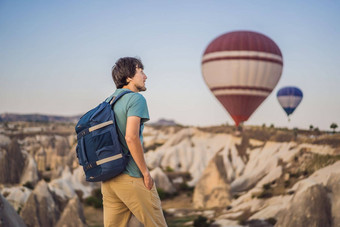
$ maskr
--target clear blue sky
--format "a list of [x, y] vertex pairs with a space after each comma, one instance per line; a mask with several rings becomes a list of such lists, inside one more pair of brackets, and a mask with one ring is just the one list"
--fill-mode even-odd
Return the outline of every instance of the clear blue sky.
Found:
[[[205, 84], [201, 72], [201, 56], [207, 45], [218, 35], [235, 30], [251, 30], [265, 34], [275, 41], [282, 51], [284, 62], [283, 74], [278, 84], [272, 93], [261, 105], [245, 124], [250, 125], [269, 125], [306, 128], [311, 124], [322, 129], [329, 129], [329, 125], [334, 122], [340, 126], [340, 28], [340, 3], [336, 1], [252, 1], [103, 1], [74, 0], [70, 1], [22, 1], [0, 0], [0, 112], [56, 114], [66, 116], [80, 114], [95, 106], [113, 92], [115, 88], [111, 76], [111, 67], [118, 58], [124, 56], [139, 56], [145, 65], [145, 72], [148, 76], [147, 85], [148, 90], [143, 93], [147, 100], [152, 122], [162, 118], [173, 119], [179, 123], [186, 125], [204, 126], [225, 123], [233, 124], [232, 119], [212, 94]], [[304, 99], [288, 121], [276, 98], [277, 89], [287, 85], [294, 85], [300, 87], [304, 94]]]

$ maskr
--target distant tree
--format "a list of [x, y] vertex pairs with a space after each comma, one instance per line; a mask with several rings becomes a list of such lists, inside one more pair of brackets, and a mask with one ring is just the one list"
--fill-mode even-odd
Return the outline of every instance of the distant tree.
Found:
[[270, 125], [270, 128], [274, 129], [273, 128], [275, 127], [273, 123]]
[[339, 127], [338, 126], [336, 123], [332, 123], [330, 126], [331, 129], [333, 129], [333, 133], [335, 133], [335, 129]]
[[293, 128], [293, 132], [295, 139], [297, 138], [298, 134], [298, 128], [294, 127], [296, 128]]
[[236, 129], [237, 132], [242, 132], [243, 130], [243, 126], [241, 124], [237, 126]]
[[316, 135], [320, 135], [321, 133], [318, 127], [316, 127], [315, 129], [314, 127], [314, 132]]
[[311, 125], [309, 126], [310, 130], [311, 131], [312, 131], [314, 127], [315, 126]]

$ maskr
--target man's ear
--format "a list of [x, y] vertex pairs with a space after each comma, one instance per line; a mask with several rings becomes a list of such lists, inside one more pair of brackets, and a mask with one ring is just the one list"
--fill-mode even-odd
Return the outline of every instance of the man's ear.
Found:
[[131, 82], [132, 78], [128, 77], [127, 77], [126, 81], [127, 83]]

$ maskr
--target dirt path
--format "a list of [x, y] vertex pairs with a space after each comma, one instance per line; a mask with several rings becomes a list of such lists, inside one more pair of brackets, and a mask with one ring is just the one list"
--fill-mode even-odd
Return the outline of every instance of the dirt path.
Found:
[[192, 195], [190, 195], [190, 196], [185, 193], [183, 193], [171, 199], [163, 200], [162, 203], [162, 208], [165, 210], [171, 208], [179, 209], [182, 208], [193, 208], [192, 199]]

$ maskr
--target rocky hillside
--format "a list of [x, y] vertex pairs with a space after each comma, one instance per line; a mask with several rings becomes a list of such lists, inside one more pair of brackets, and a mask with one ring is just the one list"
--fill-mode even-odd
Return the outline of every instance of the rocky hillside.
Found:
[[[16, 210], [19, 216], [8, 216], [5, 226], [61, 226], [67, 222], [71, 226], [85, 226], [86, 224], [80, 200], [84, 197], [91, 195], [92, 190], [99, 186], [88, 184], [84, 181], [81, 170], [78, 166], [74, 152], [73, 152], [75, 144], [74, 126], [66, 124], [56, 124], [15, 122], [2, 124], [0, 128], [0, 166], [1, 170], [0, 179], [0, 189], [2, 196], [2, 202], [11, 204], [12, 208], [6, 207], [2, 208], [8, 212]], [[16, 225], [10, 223], [20, 223]]]
[[[196, 128], [165, 127], [161, 128], [147, 128], [145, 137], [148, 150], [146, 156], [149, 167], [163, 169], [171, 180], [172, 187], [162, 186], [166, 188], [176, 188], [179, 193], [184, 184], [194, 189], [187, 204], [183, 204], [183, 195], [164, 200], [162, 204], [167, 204], [169, 200], [175, 200], [179, 198], [181, 206], [177, 206], [173, 201], [167, 209], [168, 219], [174, 218], [178, 221], [186, 217], [199, 217], [195, 221], [203, 220], [215, 226], [340, 226], [339, 213], [335, 209], [339, 204], [337, 191], [340, 186], [340, 151], [340, 135], [304, 131], [256, 127], [246, 128], [241, 132], [234, 131], [231, 127], [224, 126], [200, 129]], [[190, 179], [186, 180], [182, 177], [184, 173], [189, 173]], [[189, 226], [194, 222], [188, 221]]]
[[[144, 134], [147, 163], [156, 182], [163, 204], [169, 226], [192, 226], [198, 223], [215, 226], [340, 226], [340, 218], [338, 210], [340, 202], [340, 136], [336, 134], [332, 135], [326, 133], [259, 127], [244, 128], [242, 132], [236, 132], [232, 127], [224, 126], [205, 128], [174, 126], [150, 126], [145, 127]], [[65, 226], [86, 226], [88, 217], [84, 215], [84, 201], [91, 196], [101, 185], [85, 182], [82, 168], [78, 166], [75, 154], [76, 139], [74, 132], [74, 124], [61, 123], [10, 122], [0, 124], [0, 191], [2, 196], [0, 201], [1, 213], [1, 220], [5, 220], [5, 226]], [[15, 213], [19, 215], [9, 215]]]
[[6, 113], [2, 113], [4, 114], [0, 114], [0, 122], [13, 122], [17, 121], [34, 122], [71, 122], [75, 123], [76, 122], [80, 119], [81, 115], [73, 116], [69, 117], [61, 116], [50, 115], [36, 114], [20, 114]]

